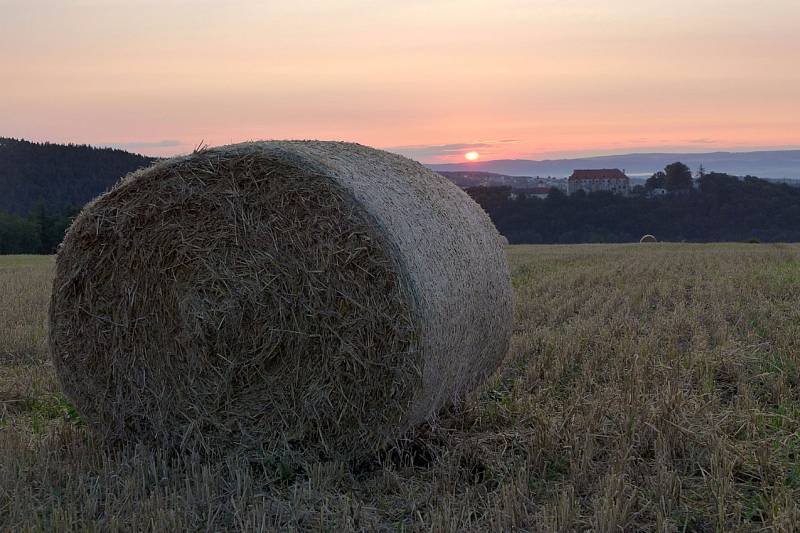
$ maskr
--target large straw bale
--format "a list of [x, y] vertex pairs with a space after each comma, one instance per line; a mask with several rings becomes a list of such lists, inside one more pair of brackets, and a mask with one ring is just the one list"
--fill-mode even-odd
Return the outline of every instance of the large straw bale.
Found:
[[355, 144], [312, 141], [274, 141], [237, 144], [167, 160], [125, 177], [117, 186], [85, 207], [68, 232], [59, 252], [50, 313], [50, 342], [55, 365], [64, 390], [88, 423], [106, 438], [203, 449], [308, 447], [339, 456], [375, 449], [436, 414], [442, 407], [472, 391], [497, 367], [507, 348], [512, 325], [512, 292], [501, 240], [487, 216], [465, 193], [439, 175], [406, 158]]
[[652, 235], [650, 234], [646, 234], [641, 237], [639, 242], [642, 243], [656, 243], [657, 239]]

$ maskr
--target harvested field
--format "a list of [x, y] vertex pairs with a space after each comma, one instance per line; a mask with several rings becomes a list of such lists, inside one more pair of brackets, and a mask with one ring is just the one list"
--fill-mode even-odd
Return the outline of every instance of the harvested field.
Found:
[[408, 531], [523, 530], [671, 531], [760, 530], [791, 531], [800, 520], [800, 318], [800, 245], [692, 245], [663, 243], [653, 248], [634, 245], [512, 246], [508, 248], [517, 300], [514, 334], [507, 361], [482, 394], [397, 449], [358, 463], [326, 461], [296, 463], [290, 456], [276, 455], [255, 462], [236, 455], [219, 464], [168, 455], [142, 447], [101, 449], [59, 391], [45, 348], [47, 301], [53, 269], [50, 259], [0, 258], [0, 355], [0, 530], [227, 530], [404, 530]]

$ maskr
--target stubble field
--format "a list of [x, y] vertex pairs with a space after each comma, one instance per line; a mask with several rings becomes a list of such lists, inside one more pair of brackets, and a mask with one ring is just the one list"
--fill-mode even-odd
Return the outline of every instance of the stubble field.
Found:
[[332, 462], [295, 463], [283, 457], [231, 457], [215, 464], [139, 447], [108, 449], [98, 445], [60, 391], [47, 355], [46, 317], [53, 267], [52, 258], [0, 256], [0, 530], [26, 531], [77, 530], [130, 531], [201, 530], [577, 531], [747, 531], [760, 530], [793, 531], [800, 520], [800, 265], [800, 245], [653, 245], [509, 246], [517, 300], [514, 338], [504, 365], [480, 394], [442, 415], [440, 422], [394, 449], [355, 465]]

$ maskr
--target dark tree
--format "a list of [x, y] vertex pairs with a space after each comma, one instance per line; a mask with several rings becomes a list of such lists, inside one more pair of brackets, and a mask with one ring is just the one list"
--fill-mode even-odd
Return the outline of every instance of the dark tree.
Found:
[[666, 174], [662, 171], [658, 171], [645, 181], [645, 188], [649, 190], [660, 188], [665, 188], [666, 178]]
[[684, 189], [690, 189], [692, 186], [692, 173], [688, 166], [680, 162], [676, 162], [666, 166], [664, 170], [665, 180], [665, 184], [664, 188], [668, 190], [673, 191]]
[[494, 208], [505, 204], [508, 200], [511, 193], [511, 187], [491, 187], [478, 186], [474, 187], [466, 188], [466, 192], [482, 205], [486, 206], [486, 208]]
[[[561, 189], [554, 187], [549, 189], [546, 199], [550, 204], [560, 205], [567, 201], [568, 197]], [[584, 193], [584, 190], [579, 190], [578, 193]]]

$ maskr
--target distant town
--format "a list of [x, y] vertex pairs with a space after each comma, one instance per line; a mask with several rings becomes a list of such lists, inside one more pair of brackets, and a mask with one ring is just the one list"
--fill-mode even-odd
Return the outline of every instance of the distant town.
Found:
[[460, 173], [446, 175], [465, 189], [488, 213], [501, 233], [513, 244], [553, 244], [621, 242], [636, 242], [646, 235], [655, 235], [659, 240], [695, 242], [732, 241], [749, 242], [800, 242], [800, 188], [793, 182], [782, 182], [707, 170], [701, 165], [694, 173], [685, 163], [675, 161], [645, 180], [634, 181], [620, 168], [594, 169], [575, 169], [568, 178], [539, 178]]
[[[507, 189], [508, 199], [529, 198], [545, 199], [553, 188], [567, 195], [582, 193], [608, 192], [625, 196], [635, 195], [649, 198], [674, 194], [683, 194], [688, 189], [700, 187], [698, 179], [707, 173], [701, 165], [694, 174], [684, 163], [676, 162], [666, 167], [664, 171], [658, 171], [648, 178], [628, 176], [624, 169], [612, 168], [599, 168], [575, 169], [568, 178], [548, 176], [515, 176], [483, 171], [438, 171], [444, 176], [463, 189], [469, 189], [475, 187], [497, 187]], [[776, 179], [767, 179], [763, 181], [800, 187], [800, 180]]]

